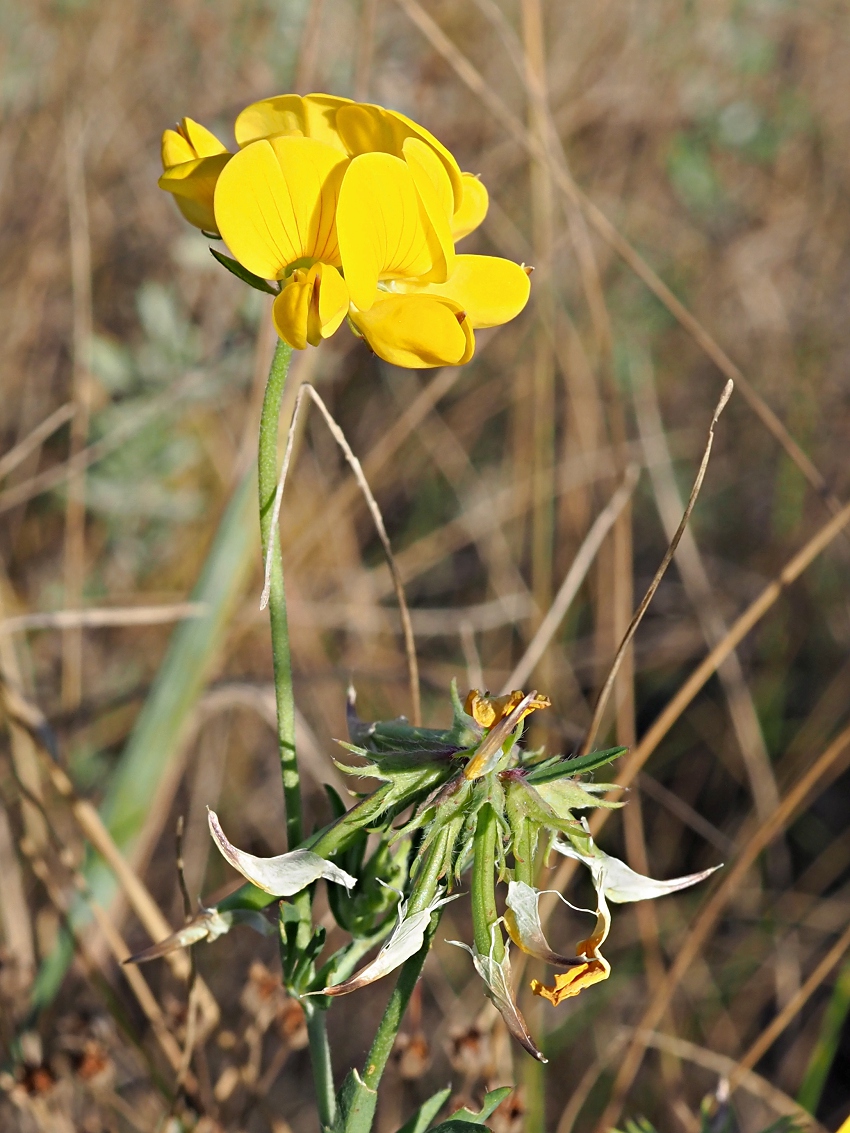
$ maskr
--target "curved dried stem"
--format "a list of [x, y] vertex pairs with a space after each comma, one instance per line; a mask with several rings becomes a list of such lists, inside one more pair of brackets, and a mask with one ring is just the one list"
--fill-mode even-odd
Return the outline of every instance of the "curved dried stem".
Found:
[[342, 451], [366, 502], [386, 556], [399, 609], [405, 645], [412, 705], [412, 719], [415, 726], [421, 724], [421, 700], [418, 667], [412, 624], [400, 572], [397, 566], [381, 512], [367, 481], [360, 462], [351, 448], [342, 430], [334, 419], [320, 395], [311, 384], [305, 382], [299, 387], [272, 509], [271, 530], [265, 562], [265, 583], [259, 608], [264, 609], [269, 599], [275, 543], [274, 536], [278, 529], [282, 498], [291, 460], [295, 433], [304, 397], [309, 396], [321, 412], [330, 432]]

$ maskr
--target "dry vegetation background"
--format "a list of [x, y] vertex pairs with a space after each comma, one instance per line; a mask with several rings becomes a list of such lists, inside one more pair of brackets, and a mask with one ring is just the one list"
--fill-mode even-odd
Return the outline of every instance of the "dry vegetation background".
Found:
[[[448, 681], [499, 689], [522, 654], [589, 530], [633, 461], [642, 467], [637, 487], [532, 679], [554, 702], [535, 735], [552, 750], [575, 750], [607, 664], [682, 512], [723, 382], [721, 346], [758, 392], [736, 391], [723, 417], [692, 529], [637, 635], [607, 732], [639, 740], [711, 648], [850, 494], [848, 371], [850, 360], [850, 11], [845, 3], [724, 0], [421, 0], [5, 0], [0, 9], [0, 655], [5, 723], [0, 749], [0, 1125], [4, 1131], [315, 1130], [301, 1009], [278, 989], [275, 945], [243, 928], [196, 953], [206, 992], [188, 1037], [186, 964], [120, 970], [115, 960], [183, 920], [175, 863], [175, 822], [185, 815], [184, 861], [190, 896], [226, 891], [234, 876], [210, 850], [203, 807], [215, 805], [235, 842], [264, 854], [284, 849], [267, 628], [257, 606], [262, 576], [248, 470], [272, 342], [264, 302], [220, 269], [156, 184], [160, 131], [187, 113], [230, 141], [233, 116], [250, 100], [287, 90], [327, 90], [396, 106], [431, 128], [491, 189], [491, 214], [467, 247], [535, 264], [532, 304], [511, 326], [480, 334], [476, 359], [461, 372], [391, 372], [346, 332], [297, 358], [290, 386], [310, 377], [344, 427], [384, 511], [414, 612], [427, 724], [448, 722]], [[850, 542], [839, 534], [777, 599], [641, 755], [628, 806], [608, 823], [601, 843], [659, 878], [727, 862], [710, 884], [657, 903], [615, 910], [611, 979], [555, 1011], [538, 1000], [525, 1006], [551, 1062], [542, 1069], [510, 1045], [463, 953], [437, 945], [380, 1105], [379, 1129], [392, 1133], [419, 1099], [451, 1080], [459, 1097], [517, 1077], [520, 1086], [493, 1129], [570, 1132], [645, 1114], [660, 1130], [693, 1133], [701, 1099], [731, 1074], [740, 1129], [757, 1131], [801, 1098], [830, 1131], [850, 1112], [850, 938], [850, 589]], [[301, 432], [282, 519], [302, 751], [311, 820], [323, 823], [349, 676], [367, 719], [410, 711], [392, 588], [368, 514], [317, 414]], [[713, 337], [698, 344], [569, 195], [569, 174]], [[330, 1019], [338, 1074], [362, 1058], [389, 988], [381, 985], [336, 1004]], [[76, 929], [74, 960], [57, 988], [33, 975], [60, 948], [69, 915]], [[131, 869], [107, 870], [89, 844], [111, 851], [94, 815], [101, 805]], [[553, 945], [569, 949], [585, 924], [562, 908], [551, 920]], [[82, 608], [116, 624], [77, 627], [35, 615]], [[447, 909], [438, 938], [468, 934], [461, 901]], [[768, 430], [762, 397], [815, 468]], [[199, 592], [208, 613], [173, 626]], [[172, 632], [180, 647], [156, 685]]]

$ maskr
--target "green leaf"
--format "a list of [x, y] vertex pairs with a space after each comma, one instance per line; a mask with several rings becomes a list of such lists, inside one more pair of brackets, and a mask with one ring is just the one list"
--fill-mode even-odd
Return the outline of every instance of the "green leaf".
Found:
[[370, 1133], [377, 1102], [377, 1091], [365, 1085], [356, 1069], [352, 1069], [347, 1076], [339, 1092], [338, 1099], [338, 1115], [334, 1133]]
[[482, 1126], [480, 1122], [450, 1118], [446, 1121], [436, 1126], [432, 1127], [431, 1133], [481, 1133]]
[[564, 777], [571, 777], [592, 771], [618, 758], [628, 750], [626, 747], [616, 747], [575, 758], [568, 758], [554, 757], [530, 769], [526, 777], [528, 782], [537, 783], [545, 782]]
[[421, 1105], [404, 1125], [396, 1133], [425, 1133], [431, 1122], [448, 1099], [451, 1093], [451, 1087], [447, 1087], [439, 1091]]
[[477, 1114], [464, 1107], [456, 1111], [439, 1129], [455, 1121], [480, 1125], [484, 1123], [513, 1090], [513, 1086], [504, 1086], [488, 1092], [484, 1097], [481, 1109]]
[[593, 791], [586, 790], [581, 784], [571, 779], [566, 778], [553, 781], [537, 782], [534, 788], [543, 800], [549, 806], [561, 817], [571, 817], [571, 810], [599, 807], [611, 809], [623, 807], [624, 803], [607, 801], [596, 793], [600, 791], [603, 793], [615, 788], [615, 784], [593, 784]]
[[210, 248], [210, 252], [219, 263], [239, 279], [258, 291], [274, 295], [279, 294], [279, 290], [270, 285], [267, 281], [249, 271], [235, 260], [222, 254], [215, 249]]

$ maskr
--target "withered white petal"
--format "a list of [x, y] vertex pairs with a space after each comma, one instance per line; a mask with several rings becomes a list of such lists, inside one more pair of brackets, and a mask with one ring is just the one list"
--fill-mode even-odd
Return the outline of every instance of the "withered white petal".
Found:
[[553, 952], [545, 936], [539, 914], [539, 902], [540, 892], [524, 882], [511, 880], [508, 885], [507, 908], [505, 923], [512, 940], [522, 951], [546, 963], [562, 967], [576, 966], [583, 962], [576, 957], [566, 957]]
[[512, 988], [512, 982], [509, 947], [506, 946], [502, 962], [496, 962], [491, 951], [489, 956], [483, 955], [463, 942], [449, 939], [447, 942], [462, 948], [470, 953], [476, 970], [485, 983], [488, 996], [500, 1012], [511, 1034], [524, 1048], [530, 1054], [543, 1064], [548, 1061], [536, 1045], [515, 1000]]
[[697, 873], [663, 881], [653, 879], [635, 872], [623, 862], [599, 849], [588, 835], [590, 854], [582, 854], [570, 844], [561, 840], [555, 840], [554, 847], [563, 855], [581, 861], [592, 871], [595, 884], [598, 876], [606, 897], [614, 903], [625, 903], [657, 898], [689, 887], [705, 879], [718, 869], [719, 865]]
[[226, 860], [251, 883], [269, 894], [280, 897], [287, 897], [299, 892], [320, 878], [342, 885], [350, 891], [357, 883], [357, 879], [333, 863], [308, 850], [298, 849], [285, 854], [268, 858], [261, 858], [238, 849], [225, 837], [215, 812], [208, 810], [209, 827], [215, 843]]
[[438, 908], [457, 898], [459, 894], [435, 900], [425, 909], [407, 916], [405, 903], [400, 901], [397, 924], [376, 958], [348, 980], [312, 993], [333, 996], [343, 995], [360, 989], [390, 973], [423, 948], [425, 935], [431, 916]]

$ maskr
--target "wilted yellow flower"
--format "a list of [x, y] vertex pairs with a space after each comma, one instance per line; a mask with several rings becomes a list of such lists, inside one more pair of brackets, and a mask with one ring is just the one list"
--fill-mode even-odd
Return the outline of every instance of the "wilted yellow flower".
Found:
[[[519, 705], [526, 695], [522, 690], [516, 690], [501, 697], [492, 697], [473, 688], [467, 695], [463, 709], [482, 727], [490, 728], [507, 716]], [[533, 711], [550, 707], [551, 702], [547, 695], [535, 693], [533, 698], [526, 707], [519, 719], [523, 719]]]
[[214, 211], [214, 192], [219, 175], [231, 156], [229, 152], [209, 130], [189, 118], [184, 118], [175, 130], [169, 129], [163, 133], [161, 145], [162, 164], [164, 171], [158, 182], [159, 186], [172, 194], [184, 218], [194, 226], [211, 233], [218, 233]]
[[230, 251], [243, 266], [262, 279], [280, 280], [284, 285], [273, 307], [273, 318], [279, 335], [299, 350], [334, 333], [348, 312], [348, 289], [342, 279], [336, 229], [337, 200], [348, 159], [322, 140], [293, 136], [254, 141], [235, 155], [221, 174], [215, 192], [215, 212], [219, 230]]

